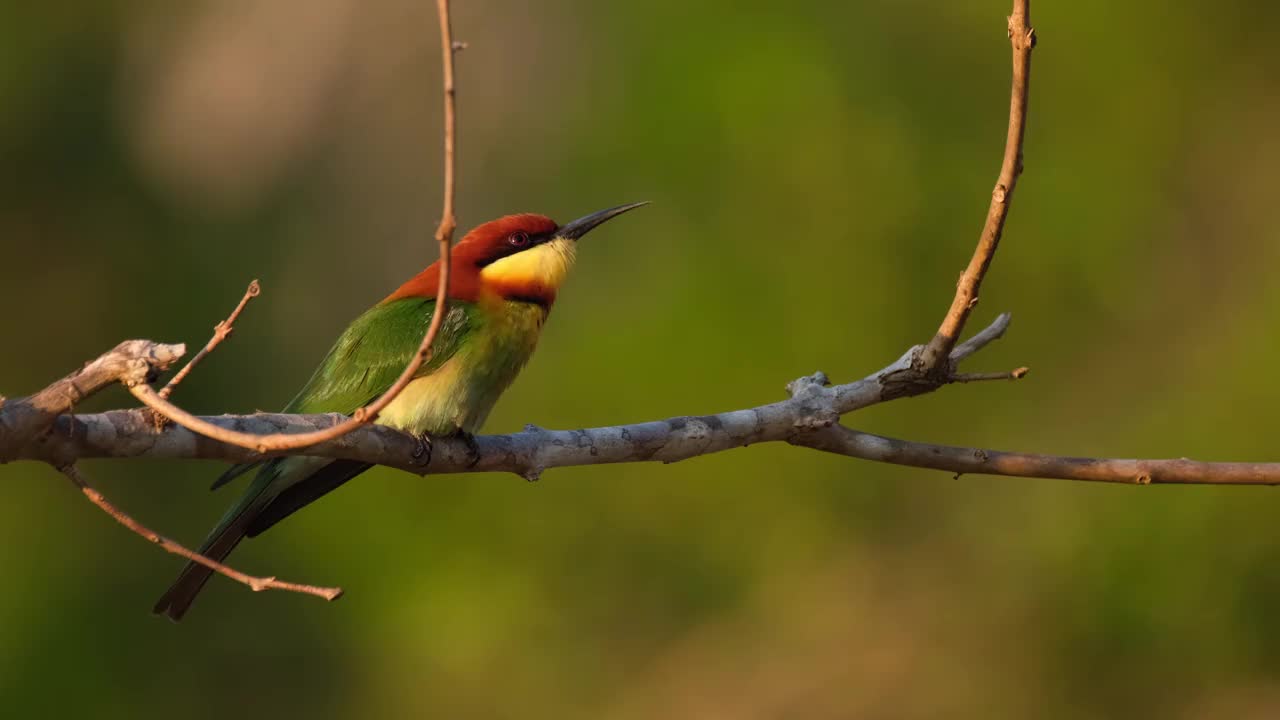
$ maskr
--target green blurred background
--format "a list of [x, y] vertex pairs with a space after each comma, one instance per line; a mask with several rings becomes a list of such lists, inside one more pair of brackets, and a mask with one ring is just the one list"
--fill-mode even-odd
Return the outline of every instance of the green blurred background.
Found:
[[[1280, 498], [1264, 488], [1133, 488], [951, 475], [883, 466], [770, 444], [681, 463], [553, 470], [537, 485], [507, 476], [428, 477], [374, 470], [233, 556], [243, 570], [347, 588], [339, 604], [214, 582], [186, 622], [174, 627], [147, 612], [181, 564], [116, 526], [50, 469], [30, 463], [0, 468], [0, 706], [15, 717], [902, 718], [1268, 718], [1280, 715]], [[507, 212], [540, 211], [562, 220], [637, 198], [655, 203], [590, 237], [533, 362], [494, 413], [488, 431], [589, 426], [730, 409], [780, 399], [787, 380], [821, 369], [843, 382], [877, 369], [932, 333], [977, 237], [999, 161], [1007, 113], [1006, 1], [520, 3], [458, 1], [454, 31], [471, 46], [460, 58], [460, 221], [464, 228]], [[265, 289], [228, 342], [176, 397], [196, 412], [240, 412], [282, 406], [351, 317], [430, 261], [440, 185], [437, 25], [427, 0], [237, 0], [224, 2], [6, 3], [0, 11], [0, 298], [0, 392], [26, 394], [128, 337], [201, 344], [255, 276]], [[1280, 244], [1280, 53], [1275, 2], [1036, 2], [1037, 49], [1024, 178], [976, 322], [1013, 310], [1011, 334], [970, 363], [975, 371], [1031, 366], [1027, 382], [957, 387], [846, 417], [854, 427], [930, 441], [1069, 454], [1275, 460]], [[116, 502], [162, 532], [196, 543], [232, 497], [205, 492], [217, 463], [89, 462], [84, 467]], [[118, 389], [93, 399], [92, 409], [131, 404]]]

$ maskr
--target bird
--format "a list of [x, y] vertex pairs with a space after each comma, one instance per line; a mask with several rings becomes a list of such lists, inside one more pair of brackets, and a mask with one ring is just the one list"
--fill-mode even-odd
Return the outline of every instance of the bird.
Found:
[[[422, 437], [459, 435], [471, 441], [500, 397], [530, 359], [559, 290], [574, 263], [579, 239], [608, 220], [648, 203], [638, 202], [605, 209], [562, 225], [539, 214], [512, 214], [477, 226], [451, 249], [451, 272], [446, 313], [428, 359], [401, 392], [374, 421]], [[382, 395], [396, 380], [416, 352], [435, 309], [440, 279], [440, 261], [436, 261], [353, 321], [340, 336], [304, 386], [284, 409], [287, 414], [352, 413]], [[256, 468], [257, 472], [240, 499], [227, 510], [197, 552], [221, 563], [245, 537], [252, 538], [373, 466], [362, 461], [308, 457], [285, 457], [232, 466], [212, 484], [215, 489]], [[214, 571], [194, 561], [188, 564], [152, 610], [176, 622], [181, 620]]]

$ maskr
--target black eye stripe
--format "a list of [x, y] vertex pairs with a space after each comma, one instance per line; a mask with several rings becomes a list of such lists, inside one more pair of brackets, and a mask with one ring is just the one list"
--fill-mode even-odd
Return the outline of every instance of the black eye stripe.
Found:
[[[544, 233], [530, 234], [525, 231], [515, 231], [507, 236], [506, 242], [495, 250], [491, 256], [483, 259], [477, 263], [477, 267], [483, 268], [501, 259], [550, 241], [555, 235], [555, 231]], [[525, 239], [521, 244], [512, 243], [512, 238], [517, 235], [523, 235]]]

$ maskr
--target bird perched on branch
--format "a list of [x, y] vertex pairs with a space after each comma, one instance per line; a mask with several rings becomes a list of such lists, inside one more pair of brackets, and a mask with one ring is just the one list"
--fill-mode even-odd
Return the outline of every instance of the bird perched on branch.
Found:
[[[452, 266], [446, 315], [432, 347], [432, 352], [413, 380], [381, 413], [375, 422], [423, 436], [461, 434], [466, 437], [478, 430], [498, 399], [529, 360], [559, 288], [575, 260], [577, 241], [597, 226], [644, 203], [632, 203], [597, 212], [561, 226], [545, 216], [530, 214], [512, 215], [480, 225], [467, 234], [451, 251]], [[358, 318], [344, 331], [305, 386], [284, 410], [288, 413], [351, 413], [382, 395], [395, 381], [417, 350], [435, 309], [441, 270], [437, 261]], [[257, 474], [240, 500], [229, 509], [198, 551], [205, 556], [221, 562], [244, 537], [254, 537], [372, 466], [358, 461], [305, 457], [289, 457], [233, 466], [213, 483], [216, 488], [258, 466]], [[153, 608], [175, 621], [181, 619], [213, 572], [208, 567], [192, 562]]]

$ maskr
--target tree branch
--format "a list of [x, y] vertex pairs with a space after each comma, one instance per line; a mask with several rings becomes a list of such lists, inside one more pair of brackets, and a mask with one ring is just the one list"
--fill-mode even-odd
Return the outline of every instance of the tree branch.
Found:
[[[389, 466], [417, 474], [481, 472], [512, 472], [533, 481], [545, 470], [558, 467], [653, 461], [669, 463], [764, 442], [781, 442], [867, 460], [953, 472], [1125, 483], [1231, 484], [1280, 485], [1280, 463], [1199, 462], [1186, 459], [1117, 459], [1050, 456], [928, 444], [884, 437], [845, 428], [835, 422], [843, 414], [903, 396], [904, 389], [922, 391], [930, 380], [909, 364], [918, 346], [881, 371], [852, 383], [831, 387], [822, 372], [789, 383], [790, 398], [774, 403], [711, 415], [675, 417], [657, 421], [587, 429], [552, 431], [530, 425], [521, 433], [476, 437], [473, 444], [457, 438], [436, 438], [429, 458], [423, 455], [419, 438], [375, 424], [305, 449], [308, 455], [346, 459]], [[139, 410], [119, 410], [98, 414], [59, 417], [50, 432], [34, 438], [14, 455], [0, 455], [0, 460], [37, 460], [64, 466], [79, 458], [205, 459], [245, 462], [263, 458], [264, 454], [211, 440], [174, 424], [157, 430]], [[339, 415], [262, 414], [206, 417], [207, 422], [244, 432], [293, 434], [321, 430], [343, 420]], [[952, 365], [960, 353], [972, 354], [999, 337], [1009, 322], [1006, 315], [953, 352]]]
[[932, 444], [889, 438], [835, 425], [820, 431], [797, 436], [790, 441], [794, 445], [857, 458], [898, 465], [940, 470], [961, 474], [980, 474], [1130, 484], [1185, 484], [1280, 485], [1280, 463], [1205, 462], [1186, 459], [1120, 459], [1054, 456]]
[[[881, 402], [933, 391], [950, 381], [927, 376], [910, 364], [921, 348], [915, 346], [882, 370], [858, 381], [832, 387], [822, 372], [789, 383], [790, 399], [755, 407], [712, 415], [681, 417], [637, 424], [570, 431], [549, 431], [530, 426], [522, 433], [475, 438], [474, 445], [454, 438], [436, 438], [429, 457], [424, 457], [419, 439], [383, 426], [371, 426], [304, 448], [307, 455], [351, 459], [394, 467], [420, 474], [477, 471], [509, 471], [534, 480], [548, 467], [646, 461], [672, 462], [761, 442], [790, 441], [801, 434], [831, 426], [843, 415]], [[138, 411], [113, 411], [107, 413], [60, 418], [52, 432], [32, 440], [13, 455], [0, 455], [0, 460], [31, 459], [65, 465], [82, 458], [203, 458], [243, 462], [292, 453], [284, 451], [261, 452], [211, 440], [177, 425], [157, 429]], [[343, 421], [340, 415], [263, 414], [196, 418], [201, 422], [238, 433], [294, 436], [322, 431]], [[955, 351], [971, 354], [1001, 337], [1011, 318], [1004, 313], [988, 327]]]
[[330, 601], [338, 599], [343, 593], [342, 589], [299, 584], [281, 581], [276, 578], [250, 576], [188, 549], [184, 546], [144, 526], [116, 507], [99, 492], [91, 486], [74, 464], [57, 468], [71, 480], [90, 501], [126, 528], [166, 551], [180, 556], [209, 568], [214, 571], [249, 587], [256, 592], [267, 590], [279, 590], [312, 595]]
[[918, 359], [918, 368], [934, 374], [951, 372], [941, 362], [950, 355], [961, 335], [969, 315], [977, 303], [981, 284], [998, 248], [1016, 184], [1023, 169], [1023, 147], [1028, 103], [1031, 54], [1036, 42], [1035, 32], [1030, 25], [1029, 0], [1014, 0], [1012, 13], [1008, 18], [1008, 31], [1013, 53], [1013, 67], [1008, 128], [1002, 164], [983, 229], [971, 260], [959, 280], [952, 303], [937, 332]]
[[185, 344], [164, 345], [145, 340], [130, 340], [121, 343], [115, 348], [32, 396], [15, 400], [0, 400], [0, 458], [6, 458], [31, 438], [47, 429], [59, 415], [70, 412], [81, 401], [113, 383], [122, 382], [127, 385], [144, 383], [158, 372], [166, 369], [185, 354]]

